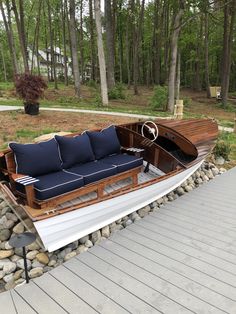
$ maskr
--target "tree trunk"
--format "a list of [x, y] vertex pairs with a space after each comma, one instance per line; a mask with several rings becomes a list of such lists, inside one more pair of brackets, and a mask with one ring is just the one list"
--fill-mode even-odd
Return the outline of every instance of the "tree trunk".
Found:
[[13, 35], [11, 19], [10, 8], [9, 2], [8, 0], [4, 3], [6, 3], [7, 11], [7, 19], [6, 17], [4, 9], [2, 3], [2, 1], [0, 1], [0, 8], [6, 31], [9, 48], [11, 57], [13, 64], [13, 71], [14, 75], [17, 75], [19, 72], [18, 63], [16, 55], [16, 49]]
[[206, 87], [207, 97], [210, 98], [210, 88], [209, 71], [209, 51], [208, 47], [209, 43], [209, 27], [208, 22], [209, 18], [209, 14], [206, 10], [205, 15], [205, 27], [204, 31], [205, 35], [205, 42], [204, 40], [205, 48], [205, 83]]
[[3, 68], [4, 77], [4, 81], [7, 82], [7, 78], [6, 67], [4, 54], [3, 49], [1, 42], [0, 40], [0, 46], [1, 56]]
[[94, 28], [93, 11], [93, 4], [92, 0], [89, 0], [89, 20], [90, 38], [90, 45], [91, 63], [91, 79], [95, 81], [96, 78], [95, 73], [96, 61], [95, 44]]
[[108, 89], [112, 89], [115, 85], [114, 65], [114, 46], [113, 27], [113, 20], [111, 8], [111, 0], [105, 0], [105, 12], [106, 32], [106, 36], [107, 56], [107, 77]]
[[26, 46], [24, 28], [24, 15], [23, 11], [22, 0], [20, 0], [20, 18], [19, 16], [15, 0], [12, 0], [12, 9], [13, 9], [16, 21], [17, 28], [19, 39], [22, 57], [23, 59], [24, 68], [25, 72], [29, 72], [28, 60]]
[[77, 37], [77, 32], [75, 14], [75, 0], [70, 0], [69, 3], [69, 13], [70, 17], [69, 22], [70, 32], [71, 44], [72, 50], [73, 70], [74, 82], [75, 92], [75, 96], [78, 97], [80, 96], [80, 80], [79, 67], [78, 56]]
[[160, 2], [159, 0], [155, 0], [154, 7], [154, 18], [153, 25], [154, 23], [153, 32], [153, 48], [152, 52], [153, 72], [154, 83], [158, 85], [160, 84], [160, 52], [161, 48], [160, 37], [160, 31], [159, 14]]
[[181, 75], [180, 77], [181, 71], [181, 59], [180, 52], [178, 52], [178, 59], [177, 68], [176, 83], [176, 100], [179, 100], [180, 92], [180, 83]]
[[51, 79], [54, 80], [54, 88], [56, 89], [58, 88], [57, 83], [56, 63], [55, 57], [55, 53], [53, 44], [54, 40], [54, 33], [52, 28], [51, 17], [51, 9], [50, 0], [47, 0], [48, 10], [48, 16], [49, 34], [50, 46], [50, 50], [51, 60], [50, 58], [51, 64]]
[[102, 101], [103, 105], [108, 105], [108, 97], [107, 86], [106, 73], [106, 69], [104, 51], [102, 37], [101, 15], [100, 8], [100, 0], [94, 0], [95, 16], [96, 28], [97, 32], [97, 36], [98, 56], [99, 61], [100, 77], [101, 91]]
[[65, 7], [66, 3], [62, 0], [61, 1], [61, 7], [62, 25], [62, 35], [63, 47], [64, 53], [63, 53], [64, 71], [64, 82], [67, 87], [68, 85], [68, 70], [67, 61], [68, 63], [67, 57], [67, 53], [66, 36], [66, 11]]
[[133, 66], [133, 72], [134, 90], [134, 94], [137, 95], [138, 95], [138, 88], [137, 83], [138, 85], [139, 71], [139, 44], [141, 39], [142, 25], [143, 25], [144, 11], [145, 0], [142, 0], [141, 8], [139, 17], [137, 29], [134, 30], [135, 34], [134, 39], [134, 47]]
[[83, 83], [84, 81], [84, 49], [83, 42], [84, 44], [83, 39], [83, 0], [79, 0], [81, 1], [80, 6], [80, 61], [81, 77]]
[[233, 0], [231, 4], [226, 0], [225, 0], [224, 13], [224, 31], [223, 50], [222, 71], [221, 91], [222, 97], [222, 102], [225, 108], [228, 98], [229, 82], [231, 66], [231, 55], [233, 38], [233, 34], [235, 15], [236, 5], [235, 0]]
[[181, 27], [181, 19], [184, 12], [183, 4], [181, 2], [180, 4], [179, 10], [177, 13], [174, 18], [173, 29], [171, 37], [171, 43], [170, 50], [171, 48], [170, 57], [169, 77], [168, 84], [168, 110], [173, 113], [174, 112], [175, 98], [175, 87], [176, 67], [177, 60], [178, 40]]

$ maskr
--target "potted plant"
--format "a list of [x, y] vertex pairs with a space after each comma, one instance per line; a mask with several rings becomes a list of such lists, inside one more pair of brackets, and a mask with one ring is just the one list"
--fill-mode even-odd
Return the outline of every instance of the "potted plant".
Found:
[[24, 105], [25, 113], [31, 115], [37, 115], [39, 112], [39, 105], [38, 101], [43, 95], [44, 91], [47, 87], [47, 84], [45, 80], [40, 76], [27, 73], [17, 75], [15, 81], [16, 92], [19, 96], [24, 101]]

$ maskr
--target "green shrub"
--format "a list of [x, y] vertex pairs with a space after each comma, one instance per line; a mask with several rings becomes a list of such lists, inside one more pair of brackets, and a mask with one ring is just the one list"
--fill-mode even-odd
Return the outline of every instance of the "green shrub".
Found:
[[167, 88], [166, 86], [161, 86], [159, 85], [154, 88], [154, 94], [152, 98], [150, 103], [151, 107], [155, 110], [156, 109], [166, 109], [166, 106], [168, 97], [168, 93]]
[[91, 88], [98, 89], [98, 85], [97, 82], [91, 79], [91, 80], [88, 81], [87, 80], [86, 85]]
[[230, 144], [227, 142], [220, 140], [219, 140], [216, 145], [213, 152], [216, 157], [222, 156], [225, 160], [229, 160], [229, 156], [231, 151]]
[[109, 99], [125, 99], [126, 97], [125, 93], [124, 92], [124, 88], [123, 84], [119, 83], [117, 84], [113, 87], [113, 88], [109, 90], [108, 95]]

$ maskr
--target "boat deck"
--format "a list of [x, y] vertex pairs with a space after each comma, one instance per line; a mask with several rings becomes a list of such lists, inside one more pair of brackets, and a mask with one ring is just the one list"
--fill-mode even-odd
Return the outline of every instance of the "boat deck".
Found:
[[9, 314], [16, 313], [23, 314], [38, 313], [42, 314], [77, 313], [108, 313], [197, 313], [201, 314], [236, 313], [236, 196], [235, 191], [236, 167], [221, 176], [195, 190], [168, 204], [127, 228], [116, 233], [107, 240], [95, 246], [88, 251], [74, 258], [39, 278], [31, 280], [30, 284], [19, 287], [7, 292], [0, 294], [0, 312]]

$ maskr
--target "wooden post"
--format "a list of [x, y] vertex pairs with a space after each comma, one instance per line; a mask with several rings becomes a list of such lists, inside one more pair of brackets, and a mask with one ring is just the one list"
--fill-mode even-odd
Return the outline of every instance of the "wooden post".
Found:
[[182, 119], [183, 117], [183, 100], [176, 100], [175, 110], [174, 115], [176, 119]]

